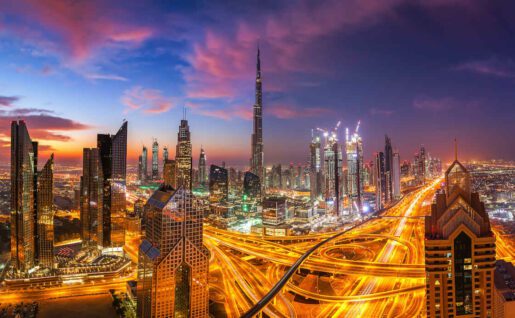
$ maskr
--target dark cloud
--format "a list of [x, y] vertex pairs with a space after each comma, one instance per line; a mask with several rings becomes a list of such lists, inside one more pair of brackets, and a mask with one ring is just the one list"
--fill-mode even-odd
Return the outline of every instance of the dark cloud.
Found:
[[15, 96], [0, 96], [0, 106], [9, 107], [13, 106], [13, 104], [19, 100], [19, 97]]

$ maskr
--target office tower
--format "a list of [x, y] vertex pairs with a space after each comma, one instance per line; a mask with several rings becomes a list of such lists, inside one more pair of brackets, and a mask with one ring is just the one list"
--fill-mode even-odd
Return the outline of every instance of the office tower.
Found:
[[392, 169], [393, 165], [393, 151], [390, 138], [385, 134], [385, 143], [384, 160], [385, 172], [384, 170], [385, 178], [385, 199], [387, 203], [393, 200], [393, 173]]
[[177, 187], [183, 186], [186, 190], [191, 190], [192, 184], [192, 152], [191, 139], [189, 127], [187, 119], [182, 119], [179, 128], [178, 137], [178, 141], [176, 147], [176, 153], [177, 175], [176, 174], [177, 181]]
[[101, 228], [102, 234], [98, 236], [103, 240], [98, 245], [105, 247], [120, 247], [124, 245], [124, 225], [126, 205], [126, 174], [127, 152], [127, 134], [128, 124], [125, 120], [121, 127], [115, 135], [105, 134], [97, 134], [97, 146], [99, 153], [103, 182], [102, 215], [102, 221]]
[[364, 173], [363, 156], [363, 146], [361, 137], [358, 133], [360, 121], [358, 123], [355, 131], [350, 137], [347, 128], [346, 133], [346, 145], [347, 167], [347, 181], [346, 186], [347, 190], [346, 193], [349, 199], [350, 210], [360, 214], [362, 207], [362, 201]]
[[256, 198], [260, 198], [261, 193], [261, 189], [260, 180], [258, 176], [248, 171], [246, 171], [244, 176], [243, 185], [243, 192], [245, 197], [256, 199]]
[[326, 138], [326, 143], [324, 149], [324, 163], [325, 189], [325, 197], [326, 201], [334, 202], [334, 214], [339, 216], [340, 206], [340, 201], [342, 182], [342, 151], [337, 139], [335, 131]]
[[148, 179], [148, 152], [146, 147], [144, 146], [143, 145], [142, 154], [142, 176], [141, 180], [143, 181], [147, 181]]
[[11, 215], [11, 264], [14, 270], [18, 272], [26, 272], [34, 266], [36, 257], [36, 247], [35, 243], [36, 235], [36, 228], [35, 223], [37, 216], [35, 204], [36, 197], [37, 153], [37, 142], [32, 142], [24, 121], [12, 121], [11, 128], [11, 199], [10, 203]]
[[168, 186], [170, 186], [175, 189], [177, 188], [176, 177], [176, 162], [177, 161], [169, 159], [165, 161], [163, 169], [163, 174], [164, 184]]
[[491, 231], [488, 215], [485, 210], [484, 203], [480, 201], [479, 194], [471, 192], [471, 178], [469, 172], [456, 158], [445, 174], [445, 187], [437, 194], [434, 202], [431, 207], [431, 215], [426, 217], [425, 228], [426, 308], [428, 317], [492, 317], [495, 258], [495, 237]]
[[393, 154], [392, 161], [392, 189], [393, 199], [396, 200], [400, 199], [401, 195], [400, 176], [401, 175], [400, 168], [400, 157], [398, 152], [394, 152]]
[[400, 168], [401, 177], [404, 178], [406, 178], [410, 176], [411, 174], [411, 169], [409, 161], [405, 160], [402, 164]]
[[210, 165], [209, 182], [209, 190], [210, 194], [209, 197], [211, 202], [227, 201], [228, 197], [228, 173], [227, 169], [214, 165]]
[[310, 144], [310, 194], [311, 202], [321, 198], [322, 192], [322, 185], [323, 179], [321, 161], [321, 143], [319, 135], [315, 136], [312, 129], [312, 140]]
[[253, 107], [253, 132], [251, 140], [251, 172], [259, 177], [261, 185], [264, 188], [264, 180], [263, 176], [264, 172], [264, 155], [263, 142], [262, 119], [262, 83], [260, 65], [260, 51], [258, 47], [257, 56], [257, 70], [256, 75], [255, 98], [255, 103]]
[[81, 203], [80, 209], [81, 229], [81, 237], [84, 245], [102, 246], [103, 242], [103, 188], [104, 182], [102, 174], [102, 168], [100, 160], [99, 148], [83, 148], [83, 172], [80, 183]]
[[54, 257], [53, 253], [54, 245], [54, 223], [53, 194], [53, 165], [54, 155], [52, 154], [41, 171], [38, 173], [37, 182], [37, 234], [38, 256], [38, 266], [51, 269], [54, 267]]
[[203, 148], [201, 146], [200, 152], [198, 165], [199, 177], [199, 184], [202, 188], [205, 187], [207, 179], [206, 166], [206, 156]]
[[145, 222], [146, 226], [145, 237], [139, 247], [137, 307], [138, 317], [142, 318], [193, 317], [209, 317], [209, 287], [208, 283], [209, 261], [209, 252], [203, 244], [203, 213], [200, 202], [186, 189], [181, 187], [177, 191], [163, 184], [148, 200], [145, 209]]
[[385, 161], [383, 152], [377, 152], [376, 155], [375, 162], [376, 186], [376, 210], [380, 210], [383, 209], [386, 202], [386, 189], [385, 166]]
[[416, 177], [417, 183], [421, 185], [425, 184], [426, 174], [426, 153], [425, 149], [423, 145], [421, 145], [420, 148], [419, 152], [416, 157], [415, 167], [416, 169]]
[[143, 159], [141, 155], [138, 158], [138, 179], [141, 183], [142, 182], [144, 181], [143, 174]]
[[166, 145], [163, 150], [163, 162], [164, 162], [169, 159], [168, 147], [167, 149]]
[[263, 208], [262, 215], [262, 221], [263, 225], [267, 225], [276, 226], [282, 225], [286, 222], [288, 211], [287, 201], [286, 197], [268, 197], [264, 199], [262, 204]]
[[153, 140], [152, 151], [152, 180], [159, 180], [159, 168], [158, 170], [159, 164], [158, 165], [159, 160], [158, 158], [159, 156], [159, 146], [156, 138]]

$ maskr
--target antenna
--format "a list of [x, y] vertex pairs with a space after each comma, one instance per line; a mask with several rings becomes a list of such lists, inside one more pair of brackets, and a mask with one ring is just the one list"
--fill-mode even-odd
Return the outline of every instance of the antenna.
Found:
[[455, 137], [454, 141], [455, 159], [456, 162], [458, 159], [458, 152], [457, 139]]

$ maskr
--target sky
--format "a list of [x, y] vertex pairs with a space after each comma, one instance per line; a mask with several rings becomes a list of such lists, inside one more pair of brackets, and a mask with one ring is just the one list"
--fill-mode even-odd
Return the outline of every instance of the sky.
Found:
[[336, 0], [260, 1], [80, 0], [0, 0], [0, 161], [9, 162], [10, 121], [24, 119], [33, 140], [39, 141], [42, 158], [54, 152], [57, 163], [80, 162], [83, 148], [96, 146], [96, 133], [115, 133], [126, 118], [129, 124], [129, 160], [134, 163], [144, 144], [150, 148], [154, 137], [174, 155], [179, 122], [185, 107], [192, 132], [193, 156], [197, 159], [201, 145], [205, 149], [209, 163], [218, 164], [223, 161], [230, 165], [246, 165], [249, 161], [257, 45], [261, 50], [263, 89], [265, 163], [304, 163], [308, 159], [311, 130], [318, 127], [332, 129], [338, 120], [352, 131], [359, 119], [366, 159], [384, 147], [384, 135], [388, 134], [403, 160], [411, 159], [421, 143], [433, 155], [449, 161], [453, 156], [453, 140], [457, 137], [460, 157], [464, 160], [479, 159], [515, 159], [515, 3], [511, 1], [433, 0]]

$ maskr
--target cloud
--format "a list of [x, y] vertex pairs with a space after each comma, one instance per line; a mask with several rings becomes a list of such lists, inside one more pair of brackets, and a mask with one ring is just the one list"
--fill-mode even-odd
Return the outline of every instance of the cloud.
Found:
[[19, 97], [15, 96], [0, 96], [0, 106], [9, 107], [13, 106], [13, 104], [19, 100]]
[[147, 114], [156, 114], [163, 113], [168, 111], [174, 107], [174, 103], [172, 102], [171, 98], [164, 96], [160, 90], [144, 88], [140, 86], [135, 86], [125, 91], [121, 99], [122, 104], [126, 106], [126, 112], [131, 111], [140, 110]]
[[390, 109], [385, 109], [373, 108], [369, 111], [371, 115], [375, 116], [377, 115], [388, 116], [392, 115], [395, 111]]
[[473, 72], [478, 74], [487, 75], [504, 78], [511, 78], [515, 77], [515, 62], [510, 59], [505, 60], [501, 60], [497, 58], [489, 58], [491, 59], [479, 60], [471, 61], [460, 64], [455, 67], [456, 70]]
[[436, 98], [422, 97], [418, 97], [413, 102], [413, 107], [417, 109], [437, 112], [440, 111], [446, 111], [454, 109], [472, 108], [476, 108], [480, 106], [480, 102], [476, 101], [464, 100], [459, 100], [455, 98], [451, 97]]
[[124, 77], [118, 75], [112, 74], [105, 74], [91, 73], [87, 73], [89, 74], [85, 74], [85, 77], [92, 80], [105, 80], [124, 81], [128, 81], [128, 79]]
[[334, 112], [333, 110], [321, 107], [305, 107], [305, 108], [293, 105], [272, 105], [265, 109], [265, 115], [271, 115], [277, 118], [282, 119], [302, 118], [317, 117], [328, 115]]

